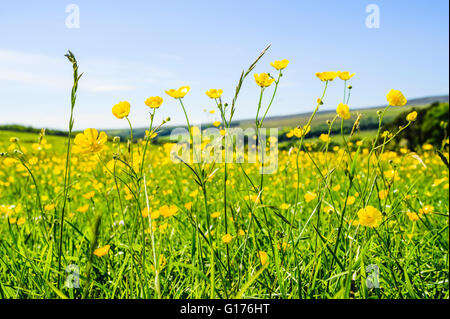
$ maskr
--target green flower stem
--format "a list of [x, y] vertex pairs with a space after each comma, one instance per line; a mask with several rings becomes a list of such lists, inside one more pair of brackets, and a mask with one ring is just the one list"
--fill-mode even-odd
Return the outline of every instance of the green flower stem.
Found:
[[154, 119], [155, 111], [156, 113], [156, 108], [154, 108], [153, 111], [150, 116], [150, 124], [148, 132], [149, 133], [147, 137], [145, 146], [143, 152], [141, 164], [140, 173], [140, 177], [142, 177], [144, 164], [145, 160], [145, 157], [149, 142], [150, 139], [151, 141], [153, 123]]
[[133, 167], [133, 135], [133, 129], [130, 121], [127, 115], [126, 119], [129, 125], [130, 129], [130, 159], [131, 167]]
[[57, 279], [58, 288], [60, 288], [61, 270], [62, 249], [63, 241], [64, 219], [69, 188], [70, 183], [71, 163], [70, 159], [71, 157], [71, 147], [72, 131], [74, 123], [73, 114], [74, 109], [76, 101], [76, 95], [78, 86], [78, 82], [83, 74], [78, 75], [78, 65], [75, 56], [70, 51], [65, 55], [72, 64], [73, 68], [73, 77], [74, 81], [71, 93], [71, 107], [69, 123], [69, 129], [67, 141], [66, 162], [65, 166], [64, 183], [64, 189], [63, 194], [64, 194], [62, 210], [61, 209], [60, 229], [59, 240], [58, 263], [58, 281]]

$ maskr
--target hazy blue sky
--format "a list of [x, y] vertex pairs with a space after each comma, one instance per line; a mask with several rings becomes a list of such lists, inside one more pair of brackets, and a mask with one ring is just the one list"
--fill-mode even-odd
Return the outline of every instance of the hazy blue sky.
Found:
[[[126, 127], [126, 123], [113, 117], [110, 107], [124, 99], [132, 104], [131, 119], [136, 127], [147, 126], [148, 109], [143, 102], [148, 96], [161, 95], [165, 101], [158, 113], [158, 120], [170, 115], [175, 123], [182, 123], [183, 117], [178, 103], [163, 92], [167, 89], [190, 84], [191, 92], [186, 96], [185, 103], [195, 123], [216, 120], [215, 116], [204, 114], [203, 109], [213, 109], [213, 102], [203, 93], [210, 88], [223, 88], [225, 100], [230, 101], [241, 70], [248, 66], [266, 44], [271, 43], [272, 47], [254, 72], [271, 72], [270, 61], [287, 58], [291, 62], [286, 70], [270, 115], [290, 114], [311, 111], [323, 85], [314, 75], [317, 71], [348, 70], [355, 73], [350, 108], [385, 104], [385, 95], [391, 88], [400, 89], [409, 98], [448, 93], [449, 81], [449, 18], [448, 0], [394, 0], [264, 1], [194, 1], [24, 1], [0, 1], [0, 124], [11, 123], [29, 124], [38, 127], [67, 128], [72, 70], [64, 55], [68, 48], [75, 53], [84, 76], [81, 81], [75, 115], [76, 129], [94, 127], [99, 128]], [[244, 85], [235, 118], [254, 118], [259, 90], [251, 76]], [[324, 109], [334, 109], [342, 99], [343, 81], [332, 82]], [[66, 6], [72, 3], [78, 5], [80, 12], [80, 29], [66, 28]], [[380, 25], [379, 29], [366, 27], [366, 7], [370, 4], [378, 4], [380, 11]]]

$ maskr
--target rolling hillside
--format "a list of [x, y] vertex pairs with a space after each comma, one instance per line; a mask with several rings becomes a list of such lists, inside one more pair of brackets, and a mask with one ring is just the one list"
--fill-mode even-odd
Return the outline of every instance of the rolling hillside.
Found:
[[[264, 122], [264, 127], [269, 128], [280, 128], [280, 136], [289, 129], [300, 125], [305, 125], [312, 112], [288, 115], [267, 117]], [[409, 108], [416, 107], [426, 106], [434, 102], [447, 103], [449, 100], [449, 95], [444, 95], [440, 96], [433, 96], [413, 99], [409, 100], [406, 107], [398, 108], [393, 108], [385, 115], [384, 123], [390, 123], [395, 117]], [[376, 106], [374, 107], [368, 107], [352, 109], [353, 120], [356, 118], [357, 114], [362, 114], [360, 129], [362, 131], [368, 131], [372, 130], [378, 126], [378, 117], [376, 112], [386, 106]], [[310, 138], [316, 137], [327, 130], [326, 121], [332, 118], [335, 113], [334, 109], [325, 111], [318, 111], [312, 123], [313, 130], [309, 135]], [[38, 133], [41, 128], [26, 127], [19, 125], [0, 125], [0, 131], [9, 131]], [[106, 133], [110, 136], [119, 136], [124, 139], [129, 136], [129, 129], [110, 130], [106, 129]], [[254, 126], [254, 119], [245, 119], [232, 122], [232, 126], [245, 128]], [[159, 133], [159, 137], [162, 141], [166, 141], [172, 129], [179, 126], [165, 126]], [[135, 138], [143, 138], [146, 128], [134, 128], [134, 134]], [[63, 136], [67, 134], [63, 131], [47, 129], [46, 134]], [[353, 121], [348, 121], [345, 128], [346, 129], [353, 124]], [[203, 129], [209, 125], [204, 125]]]

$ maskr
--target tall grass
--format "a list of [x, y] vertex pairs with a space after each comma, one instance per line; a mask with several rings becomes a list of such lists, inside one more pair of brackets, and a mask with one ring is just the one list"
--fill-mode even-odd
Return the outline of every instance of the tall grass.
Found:
[[[72, 148], [72, 129], [79, 76], [77, 60], [70, 50], [67, 56], [73, 67], [74, 82], [71, 93], [71, 111], [67, 141], [60, 138], [47, 139], [44, 132], [34, 141], [28, 142], [16, 137], [0, 140], [0, 297], [5, 298], [449, 298], [448, 230], [448, 139], [443, 142], [438, 154], [431, 145], [423, 145], [422, 152], [414, 153], [399, 144], [395, 152], [385, 150], [406, 127], [385, 134], [381, 128], [389, 107], [377, 113], [379, 125], [375, 137], [367, 136], [355, 142], [354, 135], [365, 118], [345, 119], [342, 113], [331, 114], [321, 138], [313, 142], [308, 138], [309, 126], [313, 126], [329, 86], [344, 83], [343, 103], [350, 104], [349, 80], [326, 80], [315, 108], [307, 120], [290, 133], [294, 148], [279, 151], [277, 172], [268, 175], [264, 163], [265, 149], [271, 145], [263, 138], [268, 111], [276, 107], [275, 96], [283, 91], [279, 83], [290, 68], [280, 69], [272, 85], [256, 87], [261, 92], [255, 104], [254, 126], [259, 154], [257, 163], [226, 163], [236, 144], [227, 134], [239, 106], [238, 99], [245, 80], [268, 53], [269, 45], [241, 75], [229, 103], [220, 95], [212, 98], [224, 131], [220, 141], [222, 160], [204, 161], [202, 155], [206, 148], [205, 137], [193, 127], [189, 112], [189, 96], [186, 91], [162, 105], [173, 103], [182, 110], [189, 130], [189, 138], [184, 144], [189, 150], [189, 160], [177, 154], [178, 163], [171, 160], [172, 144], [155, 145], [151, 142], [168, 120], [155, 124], [157, 107], [150, 109], [148, 133], [143, 140], [133, 137], [133, 124], [125, 114], [131, 135], [123, 143], [116, 138], [107, 142], [97, 136], [86, 145], [88, 151], [81, 153]], [[80, 287], [71, 287], [61, 283], [71, 275], [80, 276]], [[199, 139], [203, 148], [193, 149], [195, 139]], [[352, 120], [350, 135], [344, 128]], [[80, 273], [72, 274], [67, 271], [77, 267]]]

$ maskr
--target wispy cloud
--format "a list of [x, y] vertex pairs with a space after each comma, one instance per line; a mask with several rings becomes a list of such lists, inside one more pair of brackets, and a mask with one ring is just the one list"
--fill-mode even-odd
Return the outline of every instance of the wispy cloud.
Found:
[[[79, 62], [81, 71], [86, 70], [90, 71], [84, 75], [82, 84], [79, 89], [97, 93], [100, 92], [129, 91], [134, 90], [139, 86], [147, 85], [151, 83], [163, 82], [174, 78], [174, 74], [154, 66], [136, 62], [112, 60], [87, 60]], [[18, 82], [24, 84], [58, 90], [66, 88], [70, 86], [72, 80], [68, 71], [69, 66], [63, 57], [57, 58], [45, 55], [18, 51], [0, 48], [0, 81]], [[172, 55], [171, 58], [177, 58]]]

